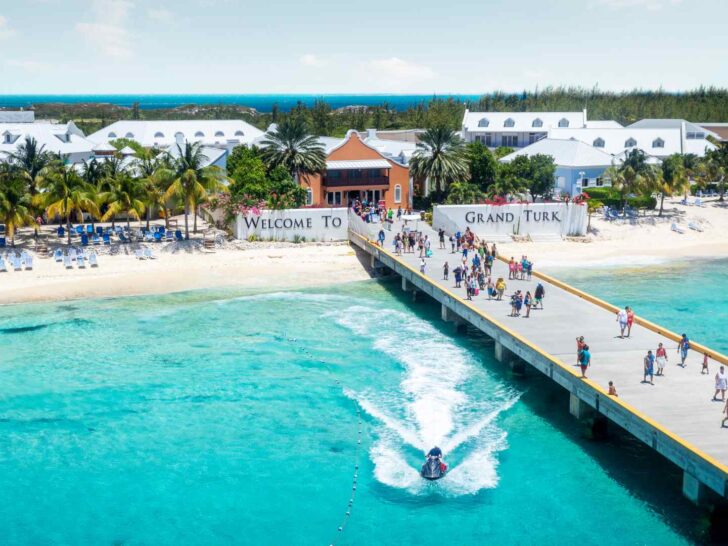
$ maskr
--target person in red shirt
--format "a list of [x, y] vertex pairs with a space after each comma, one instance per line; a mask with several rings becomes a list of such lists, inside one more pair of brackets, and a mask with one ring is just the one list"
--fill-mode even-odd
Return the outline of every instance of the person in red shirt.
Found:
[[667, 363], [667, 353], [662, 343], [659, 343], [656, 352], [655, 352], [657, 368], [656, 376], [664, 376], [664, 369]]
[[635, 315], [631, 307], [627, 307], [627, 337], [630, 337], [631, 329], [634, 322]]

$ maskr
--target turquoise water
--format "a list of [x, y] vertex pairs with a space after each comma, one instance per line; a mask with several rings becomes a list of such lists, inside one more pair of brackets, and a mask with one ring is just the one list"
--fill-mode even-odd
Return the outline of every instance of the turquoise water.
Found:
[[[542, 378], [515, 379], [493, 361], [486, 339], [459, 335], [439, 321], [439, 308], [403, 300], [396, 283], [363, 282], [323, 290], [260, 294], [208, 292], [0, 308], [0, 385], [0, 529], [3, 544], [347, 544], [443, 545], [448, 544], [684, 544], [700, 540], [704, 521], [679, 495], [680, 473], [638, 443], [616, 434], [609, 442], [591, 442], [580, 425], [568, 416], [568, 398]], [[416, 475], [424, 452], [437, 442], [445, 451], [452, 471], [441, 482], [424, 484]], [[355, 471], [357, 490], [350, 517], [345, 517]]]
[[559, 278], [619, 306], [631, 305], [637, 313], [678, 333], [687, 333], [689, 337], [728, 355], [728, 337], [724, 328], [728, 321], [728, 260], [694, 260], [626, 269], [588, 269], [576, 270], [556, 269], [552, 272]]

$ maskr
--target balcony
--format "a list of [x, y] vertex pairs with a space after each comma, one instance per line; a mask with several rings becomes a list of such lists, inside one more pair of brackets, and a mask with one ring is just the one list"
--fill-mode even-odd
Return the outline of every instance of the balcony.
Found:
[[366, 187], [389, 186], [389, 176], [353, 176], [331, 177], [325, 176], [323, 180], [323, 185], [329, 188], [346, 187], [355, 186]]

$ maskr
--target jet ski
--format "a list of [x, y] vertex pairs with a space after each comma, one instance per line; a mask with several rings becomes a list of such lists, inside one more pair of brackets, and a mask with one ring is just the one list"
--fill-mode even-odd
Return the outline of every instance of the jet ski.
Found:
[[432, 481], [437, 480], [445, 476], [447, 469], [447, 465], [442, 460], [442, 453], [439, 448], [435, 447], [427, 454], [427, 458], [421, 469], [421, 476], [426, 479]]

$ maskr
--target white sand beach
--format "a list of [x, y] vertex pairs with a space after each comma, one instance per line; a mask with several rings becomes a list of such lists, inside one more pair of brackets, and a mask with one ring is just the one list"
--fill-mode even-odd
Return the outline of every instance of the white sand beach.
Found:
[[[666, 199], [663, 217], [659, 218], [656, 211], [642, 215], [635, 221], [606, 221], [601, 214], [594, 214], [591, 220], [591, 231], [587, 237], [557, 242], [515, 242], [498, 245], [501, 255], [519, 257], [524, 254], [528, 255], [537, 268], [584, 267], [614, 267], [645, 266], [658, 263], [695, 258], [713, 258], [728, 257], [728, 203], [719, 203], [716, 198], [704, 199], [702, 207], [681, 205], [677, 199]], [[685, 232], [680, 234], [671, 230], [672, 223], [677, 223]], [[690, 223], [700, 227], [703, 232], [690, 229]]]

